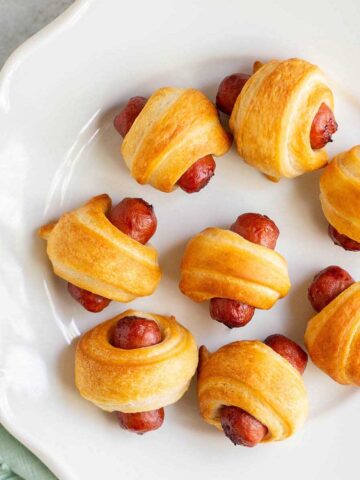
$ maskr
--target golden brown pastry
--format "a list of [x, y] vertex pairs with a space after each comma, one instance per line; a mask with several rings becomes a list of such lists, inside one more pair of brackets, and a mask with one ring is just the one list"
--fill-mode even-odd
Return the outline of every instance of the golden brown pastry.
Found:
[[242, 236], [232, 231], [212, 227], [206, 229], [191, 239], [186, 248], [181, 265], [181, 277], [179, 286], [181, 291], [193, 300], [199, 302], [218, 297], [236, 300], [261, 309], [270, 309], [278, 299], [284, 297], [288, 292], [290, 285], [286, 261], [280, 254], [271, 249], [247, 240]]
[[329, 232], [334, 241], [348, 250], [360, 250], [360, 144], [336, 156], [332, 161], [325, 169], [320, 180], [320, 198], [322, 207], [324, 214], [330, 225]]
[[360, 386], [360, 282], [355, 283], [349, 274], [339, 267], [331, 266], [321, 272], [316, 276], [309, 290], [309, 298], [315, 309], [319, 311], [309, 322], [305, 334], [305, 343], [312, 360], [318, 367], [340, 384]]
[[[329, 116], [334, 106], [333, 95], [323, 74], [319, 68], [304, 60], [295, 58], [283, 61], [273, 60], [260, 66], [256, 61], [255, 72], [246, 82], [240, 91], [230, 117], [230, 125], [238, 151], [245, 161], [273, 179], [278, 180], [282, 177], [295, 177], [309, 171], [317, 169], [326, 164], [328, 160], [328, 156], [324, 148], [312, 148], [310, 140], [310, 134], [314, 119], [323, 106]], [[332, 118], [331, 131], [322, 133], [334, 133], [337, 127], [336, 122]], [[318, 125], [317, 131], [321, 132], [321, 125]]]
[[158, 263], [156, 250], [150, 246], [143, 245], [118, 229], [110, 222], [106, 215], [111, 210], [111, 198], [105, 194], [93, 198], [84, 205], [68, 213], [63, 214], [57, 222], [40, 228], [39, 235], [47, 241], [47, 253], [52, 264], [55, 274], [76, 286], [103, 297], [121, 302], [128, 302], [139, 296], [144, 296], [152, 294], [160, 281], [161, 273]]
[[[268, 344], [257, 341], [239, 341], [228, 344], [211, 354], [201, 346], [198, 382], [198, 395], [201, 415], [207, 423], [221, 430], [235, 443], [240, 443], [246, 446], [254, 446], [258, 441], [267, 442], [282, 440], [290, 436], [304, 423], [308, 410], [307, 394], [301, 375], [294, 364], [290, 363], [292, 358], [284, 358], [279, 341], [286, 343], [285, 353], [289, 345], [295, 349], [294, 358], [301, 359], [303, 369], [306, 365], [306, 355], [300, 348], [293, 342], [280, 335], [275, 335], [267, 338]], [[261, 436], [254, 441], [254, 432], [260, 428]], [[243, 438], [238, 441], [234, 437], [234, 429]], [[247, 417], [245, 423], [241, 424], [241, 417], [244, 413]], [[230, 410], [231, 415], [224, 414], [224, 410]], [[244, 441], [244, 437], [248, 439], [249, 443]]]
[[[75, 367], [75, 379], [77, 388], [82, 396], [104, 410], [129, 413], [150, 411], [174, 403], [181, 398], [188, 388], [190, 381], [196, 370], [198, 359], [198, 353], [195, 340], [191, 333], [177, 322], [175, 318], [141, 312], [134, 310], [128, 310], [114, 318], [97, 326], [83, 335], [77, 345]], [[111, 340], [112, 331], [123, 317], [138, 317], [155, 321], [161, 329], [162, 339], [160, 343], [144, 348], [126, 349], [118, 348], [112, 345]]]
[[[194, 164], [200, 159], [211, 154], [218, 156], [225, 154], [232, 145], [228, 135], [222, 127], [215, 107], [202, 92], [194, 89], [188, 89], [165, 87], [156, 91], [148, 100], [144, 99], [139, 107], [135, 106], [129, 111], [125, 112], [126, 125], [124, 126], [124, 113], [119, 118], [121, 125], [117, 128], [125, 137], [121, 147], [122, 156], [132, 175], [138, 183], [143, 184], [149, 183], [156, 188], [165, 192], [172, 191], [182, 175]], [[135, 109], [137, 116], [129, 121], [128, 116], [134, 116]], [[143, 97], [134, 97], [131, 102], [138, 100]], [[116, 119], [115, 126], [120, 122]]]

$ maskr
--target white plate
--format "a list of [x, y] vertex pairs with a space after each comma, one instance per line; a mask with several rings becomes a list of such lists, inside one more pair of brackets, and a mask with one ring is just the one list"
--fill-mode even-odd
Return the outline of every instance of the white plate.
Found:
[[[137, 478], [160, 479], [255, 479], [354, 478], [358, 465], [359, 392], [353, 388], [339, 386], [310, 364], [305, 375], [311, 403], [311, 413], [305, 427], [288, 441], [249, 449], [232, 446], [218, 431], [204, 423], [198, 413], [194, 386], [179, 403], [166, 409], [166, 422], [159, 431], [140, 437], [118, 429], [114, 416], [102, 412], [78, 396], [73, 383], [74, 340], [82, 332], [128, 307], [115, 303], [98, 315], [89, 314], [68, 297], [64, 283], [51, 273], [43, 242], [35, 236], [37, 227], [98, 193], [107, 192], [118, 202], [123, 196], [141, 196], [154, 204], [160, 225], [152, 243], [159, 249], [164, 278], [154, 296], [132, 302], [133, 307], [165, 314], [171, 313], [192, 330], [200, 344], [204, 343], [212, 349], [237, 338], [261, 338], [273, 332], [283, 332], [301, 343], [307, 319], [312, 313], [305, 294], [313, 273], [330, 264], [339, 264], [360, 279], [360, 254], [346, 252], [330, 242], [318, 199], [318, 172], [275, 185], [241, 161], [234, 151], [218, 160], [217, 175], [201, 193], [189, 196], [180, 190], [168, 195], [136, 184], [124, 166], [119, 153], [120, 138], [111, 126], [114, 114], [131, 95], [149, 95], [155, 88], [166, 85], [199, 87], [213, 98], [219, 81], [229, 72], [249, 70], [253, 60], [299, 56], [320, 65], [332, 81], [336, 99], [336, 115], [340, 128], [330, 149], [334, 154], [359, 142], [360, 120], [360, 50], [359, 37], [360, 11], [358, 1], [235, 1], [163, 0], [120, 2], [116, 0], [82, 1], [19, 49], [2, 70], [0, 89], [0, 224], [2, 247], [1, 270], [0, 421], [30, 448], [62, 479]], [[244, 329], [230, 331], [209, 318], [206, 304], [198, 305], [181, 295], [177, 287], [180, 259], [187, 239], [208, 225], [227, 226], [242, 212], [259, 211], [272, 217], [281, 228], [278, 250], [288, 258], [293, 287], [288, 297], [266, 312], [257, 311], [254, 320]]]

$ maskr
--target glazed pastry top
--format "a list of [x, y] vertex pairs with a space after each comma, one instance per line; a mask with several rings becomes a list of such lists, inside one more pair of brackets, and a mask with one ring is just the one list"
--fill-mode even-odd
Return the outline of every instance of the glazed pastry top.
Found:
[[139, 296], [150, 295], [156, 288], [160, 280], [161, 274], [157, 258], [157, 251], [149, 245], [143, 245], [122, 232], [107, 219], [106, 214], [111, 210], [111, 198], [105, 194], [93, 198], [84, 205], [68, 213], [63, 214], [56, 223], [43, 226], [39, 231], [39, 235], [47, 241], [47, 253], [52, 263], [54, 271], [58, 276], [79, 287], [107, 298], [121, 302], [128, 302]]
[[360, 144], [347, 151], [336, 156], [326, 168], [323, 173], [320, 180], [320, 198], [323, 210], [328, 222], [339, 232], [360, 243]]
[[284, 61], [273, 60], [262, 65], [247, 81], [236, 101], [230, 120], [230, 127], [234, 134], [234, 138], [240, 154], [244, 159], [248, 163], [274, 179], [278, 179], [282, 177], [295, 177], [309, 171], [319, 168], [327, 163], [328, 155], [324, 149], [312, 150], [310, 142], [310, 132], [313, 120], [323, 102], [333, 111], [333, 95], [323, 74], [319, 68], [304, 60], [294, 58]]
[[280, 254], [269, 248], [250, 242], [232, 231], [212, 227], [206, 229], [194, 237], [187, 245], [181, 264], [181, 273], [180, 288], [183, 293], [196, 301], [202, 301], [217, 297], [228, 298], [246, 303], [257, 308], [269, 309], [280, 298], [286, 295], [290, 287], [286, 261]]
[[308, 407], [307, 393], [301, 375], [290, 363], [271, 348], [259, 341], [238, 341], [224, 346], [212, 354], [203, 349], [199, 367], [198, 392], [201, 414], [207, 422], [222, 430], [219, 414], [219, 410], [222, 405], [228, 405], [235, 406], [247, 412], [268, 428], [268, 432], [263, 441], [267, 442], [281, 440], [293, 434], [295, 430], [303, 424], [307, 415]]
[[305, 343], [312, 359], [315, 364], [338, 382], [342, 384], [351, 384], [360, 386], [360, 281], [353, 284], [341, 293], [309, 321], [305, 335]]
[[165, 87], [156, 91], [149, 99], [126, 135], [121, 148], [122, 156], [135, 179], [141, 184], [150, 183], [157, 189], [167, 192], [172, 191], [177, 182], [186, 170], [199, 159], [207, 155], [212, 154], [219, 156], [227, 152], [231, 145], [231, 140], [221, 125], [215, 106], [210, 101], [200, 90]]
[[[75, 370], [76, 384], [82, 396], [94, 403], [99, 407], [108, 411], [119, 411], [127, 413], [142, 412], [157, 409], [176, 402], [187, 390], [191, 379], [195, 372], [198, 361], [198, 353], [195, 339], [187, 329], [177, 322], [175, 318], [141, 312], [136, 310], [129, 310], [97, 326], [83, 335], [79, 341], [76, 352], [76, 365]], [[127, 350], [115, 347], [111, 343], [111, 333], [119, 320], [128, 316], [135, 316], [155, 321], [160, 326], [162, 333], [162, 341], [152, 346]]]

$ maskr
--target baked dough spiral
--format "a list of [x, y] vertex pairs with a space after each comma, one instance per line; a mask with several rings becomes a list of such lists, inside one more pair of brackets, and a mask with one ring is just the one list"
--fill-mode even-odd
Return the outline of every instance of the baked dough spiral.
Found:
[[159, 89], [151, 96], [126, 135], [121, 147], [121, 152], [125, 162], [137, 182], [141, 184], [149, 183], [156, 188], [165, 192], [169, 192], [173, 190], [177, 182], [186, 170], [199, 159], [209, 154], [219, 156], [225, 154], [231, 146], [231, 140], [221, 125], [215, 106], [210, 101], [203, 93], [197, 90], [168, 87]]
[[161, 274], [157, 258], [157, 251], [151, 246], [143, 245], [122, 232], [107, 219], [106, 214], [111, 208], [111, 200], [108, 195], [104, 194], [93, 198], [84, 205], [68, 213], [63, 214], [57, 222], [41, 227], [39, 231], [40, 237], [47, 240], [47, 253], [56, 275], [79, 287], [109, 299], [121, 302], [128, 302], [139, 296], [144, 296], [152, 294], [160, 281]]
[[351, 149], [336, 156], [326, 168], [320, 179], [320, 198], [323, 211], [325, 216], [328, 221], [337, 231], [360, 243], [360, 144]]
[[181, 278], [179, 286], [182, 292], [195, 301], [199, 302], [218, 297], [236, 300], [261, 309], [270, 309], [278, 299], [283, 297], [289, 292], [290, 284], [286, 261], [280, 254], [269, 248], [250, 242], [233, 231], [211, 227], [206, 229], [191, 239], [186, 248], [181, 265]]
[[346, 289], [309, 321], [305, 334], [305, 343], [312, 360], [318, 367], [340, 384], [360, 386], [360, 282], [357, 282]]
[[311, 149], [310, 136], [312, 122], [323, 102], [333, 110], [333, 95], [323, 74], [319, 68], [304, 60], [294, 58], [284, 61], [273, 60], [255, 69], [255, 73], [249, 78], [237, 99], [230, 120], [230, 125], [238, 151], [245, 161], [273, 179], [278, 180], [282, 177], [292, 178], [302, 174], [319, 168], [327, 163], [328, 156], [324, 148], [316, 150]]
[[[128, 310], [114, 318], [97, 326], [83, 335], [79, 341], [76, 349], [75, 376], [76, 385], [81, 395], [102, 409], [108, 411], [118, 411], [126, 413], [134, 413], [155, 410], [175, 402], [181, 398], [188, 388], [192, 377], [195, 373], [198, 361], [198, 353], [195, 339], [189, 331], [177, 322], [174, 317], [169, 317], [132, 310]], [[128, 350], [117, 348], [110, 344], [111, 333], [118, 321], [127, 316], [136, 316], [147, 319], [154, 320], [162, 330], [162, 342], [152, 346]]]
[[259, 341], [237, 341], [224, 346], [211, 355], [204, 347], [201, 348], [198, 383], [198, 396], [201, 414], [206, 422], [222, 431], [219, 410], [223, 405], [236, 406], [247, 412], [268, 428], [268, 432], [262, 442], [280, 441], [290, 436], [304, 423], [308, 410], [308, 403], [306, 390], [300, 373], [285, 359], [278, 354], [270, 347]]

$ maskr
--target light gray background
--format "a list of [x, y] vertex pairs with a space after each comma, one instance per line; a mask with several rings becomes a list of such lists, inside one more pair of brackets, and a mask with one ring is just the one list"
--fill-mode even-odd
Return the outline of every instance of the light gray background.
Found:
[[67, 8], [74, 0], [0, 0], [0, 69], [13, 50], [28, 38], [47, 24]]

